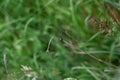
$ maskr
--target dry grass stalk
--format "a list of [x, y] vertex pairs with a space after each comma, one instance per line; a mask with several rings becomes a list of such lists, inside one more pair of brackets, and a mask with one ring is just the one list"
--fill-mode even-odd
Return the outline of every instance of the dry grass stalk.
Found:
[[105, 2], [104, 5], [109, 15], [113, 20], [114, 21], [119, 25], [120, 25], [120, 13], [118, 9], [108, 2]]

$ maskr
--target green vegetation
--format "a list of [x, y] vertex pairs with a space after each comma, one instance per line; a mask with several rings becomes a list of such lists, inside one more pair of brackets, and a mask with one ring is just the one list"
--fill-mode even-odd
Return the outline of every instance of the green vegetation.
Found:
[[[120, 80], [119, 76], [120, 74], [119, 70], [120, 60], [120, 28], [118, 24], [116, 24], [120, 22], [115, 22], [113, 16], [109, 15], [104, 5], [105, 0], [0, 0], [0, 58], [0, 79], [3, 80]], [[113, 3], [110, 5], [115, 5], [115, 9], [119, 9], [118, 0], [112, 1], [114, 0], [108, 0], [108, 2]], [[90, 18], [98, 21], [95, 22], [90, 20], [89, 22]], [[119, 14], [117, 17], [120, 20]], [[73, 79], [67, 79], [71, 77]], [[102, 26], [103, 28], [98, 29]], [[113, 12], [114, 13], [114, 9]]]

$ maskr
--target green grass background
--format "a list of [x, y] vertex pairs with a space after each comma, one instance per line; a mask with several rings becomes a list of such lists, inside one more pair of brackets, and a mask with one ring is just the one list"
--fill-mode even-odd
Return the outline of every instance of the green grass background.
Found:
[[[37, 80], [63, 80], [67, 78], [73, 78], [77, 80], [114, 80], [118, 74], [116, 70], [119, 70], [119, 67], [117, 68], [107, 65], [96, 60], [85, 54], [80, 54], [76, 53], [81, 50], [85, 51], [101, 59], [106, 62], [110, 62], [115, 65], [119, 66], [120, 62], [119, 58], [120, 52], [120, 31], [119, 26], [115, 25], [111, 18], [107, 13], [104, 7], [104, 0], [0, 0], [0, 76], [1, 80], [32, 80], [32, 78], [24, 77], [25, 73], [21, 69], [21, 64], [26, 66], [31, 67], [38, 77]], [[87, 23], [87, 19], [91, 16], [89, 15], [94, 15], [99, 18], [104, 18], [110, 22], [110, 27], [115, 31], [108, 36], [101, 34], [100, 32], [92, 33], [93, 32], [90, 27]], [[6, 74], [4, 67], [5, 66], [3, 58], [3, 55], [6, 55], [7, 65], [8, 74]], [[107, 73], [103, 71], [106, 69], [115, 71], [115, 73]], [[52, 36], [53, 38], [50, 44], [49, 52], [46, 52], [49, 43]], [[64, 41], [68, 42], [68, 45], [58, 39], [58, 37], [63, 39]], [[75, 49], [71, 49], [70, 43], [74, 45]]]

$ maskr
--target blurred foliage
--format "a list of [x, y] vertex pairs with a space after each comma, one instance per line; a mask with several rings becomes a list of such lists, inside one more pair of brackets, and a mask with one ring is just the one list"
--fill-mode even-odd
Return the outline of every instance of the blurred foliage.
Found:
[[[33, 71], [37, 74], [37, 80], [69, 80], [70, 78], [74, 80], [113, 80], [117, 73], [108, 73], [104, 72], [105, 69], [112, 70], [117, 70], [118, 68], [99, 62], [99, 59], [112, 64], [119, 67], [120, 62], [119, 57], [120, 59], [120, 27], [114, 22], [104, 6], [105, 0], [15, 0], [0, 0], [0, 57], [0, 74], [1, 80], [32, 80], [31, 78], [25, 77], [25, 73], [21, 69], [21, 65], [23, 65], [31, 67]], [[107, 33], [102, 33], [104, 30], [98, 30], [98, 28], [96, 25], [95, 29], [90, 25], [88, 23], [90, 16], [95, 16], [99, 21], [94, 25], [98, 24], [98, 26], [102, 24], [102, 21], [106, 20], [109, 24], [110, 31]], [[118, 0], [114, 1], [115, 0], [107, 0], [111, 5], [115, 5], [119, 10]], [[97, 57], [98, 61], [86, 54], [82, 54], [81, 50], [93, 55]], [[5, 69], [5, 63], [3, 55], [6, 55], [7, 64], [7, 69]], [[49, 51], [47, 53], [46, 51], [48, 47]], [[7, 74], [5, 70], [9, 71]], [[49, 40], [53, 37], [52, 41]], [[94, 24], [93, 22], [90, 23]]]

